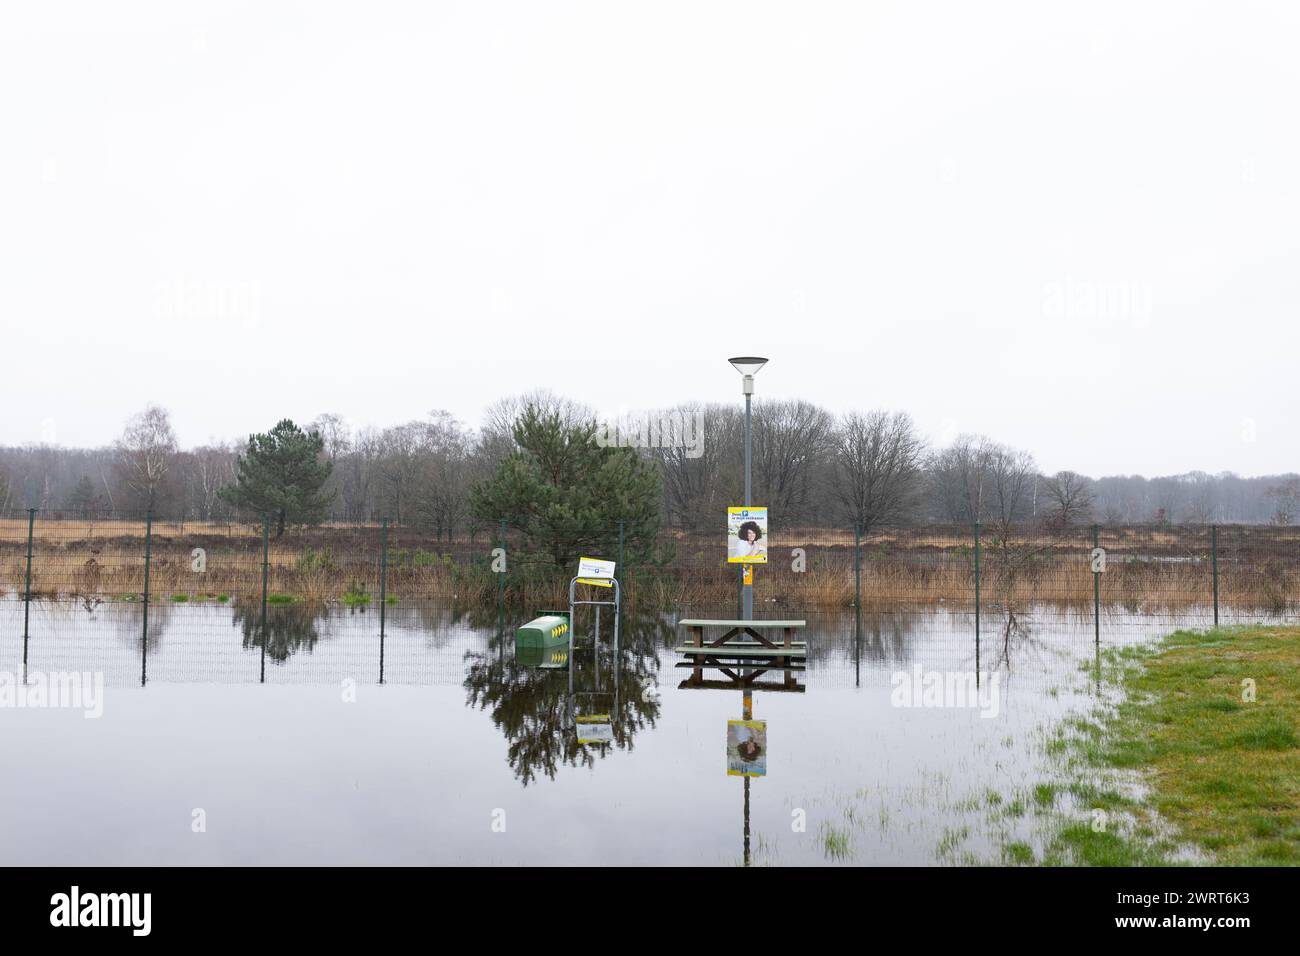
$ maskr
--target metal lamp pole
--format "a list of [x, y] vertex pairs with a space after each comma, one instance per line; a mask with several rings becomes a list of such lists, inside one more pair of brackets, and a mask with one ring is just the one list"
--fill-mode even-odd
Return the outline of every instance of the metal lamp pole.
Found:
[[[767, 362], [767, 358], [757, 357], [735, 357], [728, 360], [743, 376], [743, 392], [745, 397], [744, 494], [744, 504], [747, 508], [752, 505], [752, 418], [751, 403], [754, 386], [754, 376]], [[753, 609], [752, 566], [742, 565], [742, 620], [753, 620]], [[748, 570], [752, 573], [748, 576], [744, 573]]]

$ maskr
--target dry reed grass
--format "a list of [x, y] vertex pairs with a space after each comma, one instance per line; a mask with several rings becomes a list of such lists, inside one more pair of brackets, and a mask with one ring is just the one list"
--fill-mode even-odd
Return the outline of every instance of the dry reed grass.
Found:
[[[971, 605], [974, 594], [974, 544], [965, 529], [922, 527], [876, 533], [862, 543], [861, 590], [863, 607]], [[32, 596], [134, 599], [144, 588], [144, 522], [40, 520], [33, 545]], [[1102, 542], [1110, 556], [1102, 584], [1102, 601], [1136, 610], [1162, 610], [1210, 603], [1212, 591], [1208, 528], [1103, 528]], [[262, 540], [258, 527], [194, 522], [154, 522], [150, 568], [150, 599], [257, 596], [262, 589]], [[1037, 602], [1091, 605], [1094, 580], [1089, 568], [1090, 530], [1075, 528], [1067, 535], [1031, 529], [1004, 541], [990, 532], [984, 543], [980, 592], [984, 602], [1014, 607]], [[315, 602], [337, 601], [351, 591], [379, 597], [379, 532], [371, 526], [336, 524], [271, 540], [267, 590]], [[1225, 606], [1279, 613], [1300, 608], [1300, 528], [1219, 528], [1219, 600]], [[449, 546], [408, 533], [393, 535], [386, 591], [402, 600], [487, 604], [496, 600], [498, 582], [487, 567], [487, 543], [462, 539]], [[806, 549], [806, 571], [793, 571], [789, 546], [773, 547], [770, 563], [754, 569], [760, 603], [803, 609], [852, 607], [855, 594], [852, 534], [833, 529], [809, 529], [782, 536]], [[625, 602], [648, 607], [734, 606], [738, 571], [721, 560], [718, 536], [667, 531], [663, 539], [674, 546], [677, 556], [664, 567], [630, 569], [625, 574]], [[507, 599], [526, 605], [557, 607], [567, 602], [568, 574], [514, 565], [506, 580]], [[26, 519], [0, 519], [0, 588], [10, 595], [24, 593], [26, 562]], [[191, 548], [207, 550], [207, 570], [200, 575], [191, 569]]]

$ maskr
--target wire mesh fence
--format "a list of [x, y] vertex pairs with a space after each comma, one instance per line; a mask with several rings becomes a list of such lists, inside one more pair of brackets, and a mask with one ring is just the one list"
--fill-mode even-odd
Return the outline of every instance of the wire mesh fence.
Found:
[[[268, 522], [195, 522], [140, 516], [87, 517], [31, 511], [0, 514], [0, 670], [102, 671], [110, 682], [184, 681], [321, 682], [342, 680], [459, 683], [469, 657], [503, 646], [502, 636], [533, 612], [567, 609], [569, 569], [561, 556], [574, 551], [617, 561], [629, 644], [671, 648], [675, 618], [692, 615], [739, 616], [740, 568], [727, 562], [721, 535], [664, 530], [652, 541], [632, 541], [621, 524], [576, 539], [532, 539], [509, 520], [453, 538], [389, 521], [283, 530]], [[1050, 637], [1051, 629], [1090, 624], [1098, 641], [1134, 630], [1300, 618], [1300, 528], [1263, 526], [1099, 526], [1059, 528], [1009, 524], [871, 529], [792, 529], [768, 547], [768, 562], [755, 569], [755, 617], [823, 616], [827, 651], [810, 653], [810, 672], [842, 655], [829, 635], [850, 627], [857, 662], [863, 653], [860, 634], [882, 627], [927, 630], [942, 615], [944, 634], [974, 633], [993, 641], [1013, 627]]]

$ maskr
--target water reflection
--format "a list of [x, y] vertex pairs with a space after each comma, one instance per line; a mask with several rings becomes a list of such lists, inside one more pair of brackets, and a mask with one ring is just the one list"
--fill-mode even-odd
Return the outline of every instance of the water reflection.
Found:
[[[141, 645], [146, 609], [143, 602], [124, 602], [113, 607], [113, 613], [106, 615], [105, 619], [112, 621], [113, 629], [118, 640], [138, 653]], [[147, 608], [148, 622], [147, 649], [150, 653], [159, 649], [164, 635], [171, 624], [173, 615], [173, 606], [165, 603], [150, 603]], [[86, 612], [88, 619], [96, 619], [98, 606], [87, 607], [84, 602], [78, 602]]]
[[[276, 663], [285, 663], [293, 654], [304, 650], [311, 652], [321, 637], [317, 624], [326, 616], [327, 608], [323, 603], [296, 602], [268, 606], [266, 612], [266, 656]], [[261, 605], [259, 601], [237, 598], [232, 607], [232, 625], [241, 629], [243, 649], [258, 650], [262, 649]]]
[[527, 786], [541, 774], [553, 780], [561, 765], [591, 767], [608, 752], [605, 745], [579, 744], [575, 718], [583, 715], [608, 714], [612, 732], [609, 746], [631, 752], [636, 734], [654, 725], [660, 711], [660, 698], [656, 690], [661, 662], [654, 639], [661, 626], [653, 625], [634, 635], [625, 633], [621, 655], [616, 658], [608, 646], [596, 650], [580, 643], [561, 667], [537, 666], [527, 654], [515, 657], [513, 634], [502, 629], [489, 638], [483, 650], [467, 652], [464, 684], [469, 705], [488, 712], [495, 725], [508, 741], [507, 762], [521, 784]]
[[[138, 753], [141, 726], [172, 734], [181, 742], [208, 733], [239, 760], [252, 751], [262, 766], [293, 769], [275, 780], [293, 806], [308, 807], [270, 834], [212, 764], [212, 749], [172, 747], [156, 778], [106, 773], [85, 783], [115, 798], [102, 803], [126, 819], [95, 818], [100, 852], [130, 859], [126, 835], [147, 825], [152, 806], [133, 797], [165, 785], [169, 774], [201, 775], [241, 818], [221, 851], [240, 861], [318, 864], [408, 862], [422, 826], [439, 861], [566, 864], [870, 863], [999, 862], [999, 847], [1008, 839], [1035, 846], [1036, 791], [1054, 781], [1041, 749], [1043, 727], [1094, 706], [1099, 658], [1092, 615], [1050, 607], [986, 609], [978, 651], [969, 608], [874, 612], [835, 614], [808, 615], [806, 693], [745, 693], [734, 686], [679, 690], [677, 615], [625, 614], [623, 654], [579, 646], [570, 695], [568, 667], [531, 666], [514, 652], [513, 629], [521, 614], [406, 603], [387, 608], [387, 688], [367, 690], [364, 708], [339, 708], [335, 694], [295, 695], [219, 686], [260, 680], [260, 600], [149, 606], [148, 690], [114, 695], [101, 733], [87, 743], [87, 760], [49, 762], [61, 766], [118, 766]], [[140, 683], [142, 607], [115, 601], [88, 612], [80, 601], [34, 602], [26, 629], [23, 602], [0, 599], [0, 635], [14, 670], [27, 653], [32, 671], [103, 671], [111, 685]], [[379, 613], [298, 604], [267, 607], [268, 656], [285, 666], [265, 669], [267, 684], [379, 679]], [[891, 675], [919, 666], [928, 671], [997, 672], [1004, 689], [1013, 670], [1018, 690], [988, 719], [972, 708], [900, 705], [891, 700]], [[768, 776], [732, 781], [722, 750], [727, 721], [747, 718], [770, 724]], [[1101, 642], [1109, 647], [1198, 622], [1105, 610]], [[489, 842], [471, 823], [504, 792], [528, 822], [519, 840]], [[0, 755], [16, 766], [35, 745], [72, 746], [21, 714], [0, 712], [0, 719], [27, 719], [23, 734], [0, 734]], [[50, 846], [85, 847], [50, 827], [22, 845], [5, 843], [10, 858], [40, 861]], [[294, 737], [293, 747], [265, 734], [267, 724], [317, 705], [310, 717], [321, 733]], [[408, 801], [394, 811], [395, 779], [418, 788], [440, 812], [416, 819]], [[610, 743], [579, 745], [576, 719], [609, 714]], [[40, 800], [12, 791], [6, 816], [44, 826]], [[192, 842], [179, 840], [156, 857], [167, 864], [198, 863]], [[355, 828], [360, 816], [376, 824], [362, 841], [330, 842], [318, 835]], [[806, 832], [790, 826], [794, 808], [806, 811]], [[422, 747], [429, 760], [406, 759]]]

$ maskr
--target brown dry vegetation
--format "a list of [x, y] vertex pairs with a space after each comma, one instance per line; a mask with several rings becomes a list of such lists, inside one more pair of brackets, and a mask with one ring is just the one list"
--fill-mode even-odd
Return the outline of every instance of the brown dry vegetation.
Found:
[[[863, 607], [970, 605], [974, 596], [974, 544], [971, 529], [921, 526], [873, 534], [862, 543], [861, 584]], [[1102, 580], [1102, 601], [1142, 612], [1209, 604], [1213, 594], [1208, 527], [1102, 528], [1101, 543], [1108, 551], [1108, 569]], [[144, 522], [39, 520], [33, 539], [32, 596], [135, 599], [144, 589]], [[154, 522], [151, 544], [150, 599], [258, 596], [262, 583], [261, 529], [237, 524]], [[1090, 567], [1091, 529], [1073, 528], [1061, 533], [1033, 527], [1005, 534], [985, 530], [981, 550], [981, 595], [984, 603], [1018, 606], [1033, 602], [1090, 605], [1094, 594]], [[268, 591], [316, 601], [339, 600], [347, 592], [379, 596], [380, 532], [378, 526], [336, 524], [287, 534], [269, 545]], [[489, 569], [490, 536], [446, 542], [407, 528], [392, 528], [389, 540], [387, 592], [401, 599], [477, 604], [495, 600], [498, 582]], [[848, 607], [854, 603], [853, 535], [838, 529], [794, 529], [770, 550], [770, 563], [754, 570], [760, 603], [804, 609]], [[1223, 606], [1279, 613], [1300, 607], [1300, 529], [1232, 526], [1218, 529], [1219, 595]], [[737, 569], [723, 562], [717, 535], [664, 532], [674, 557], [662, 566], [625, 569], [627, 602], [655, 607], [729, 605], [736, 600]], [[567, 575], [512, 551], [506, 583], [508, 598], [531, 606], [558, 606], [567, 601]], [[22, 594], [25, 584], [27, 521], [0, 519], [0, 589]], [[202, 575], [191, 570], [191, 549], [205, 548], [208, 568]], [[806, 570], [792, 570], [796, 546], [805, 549]]]

